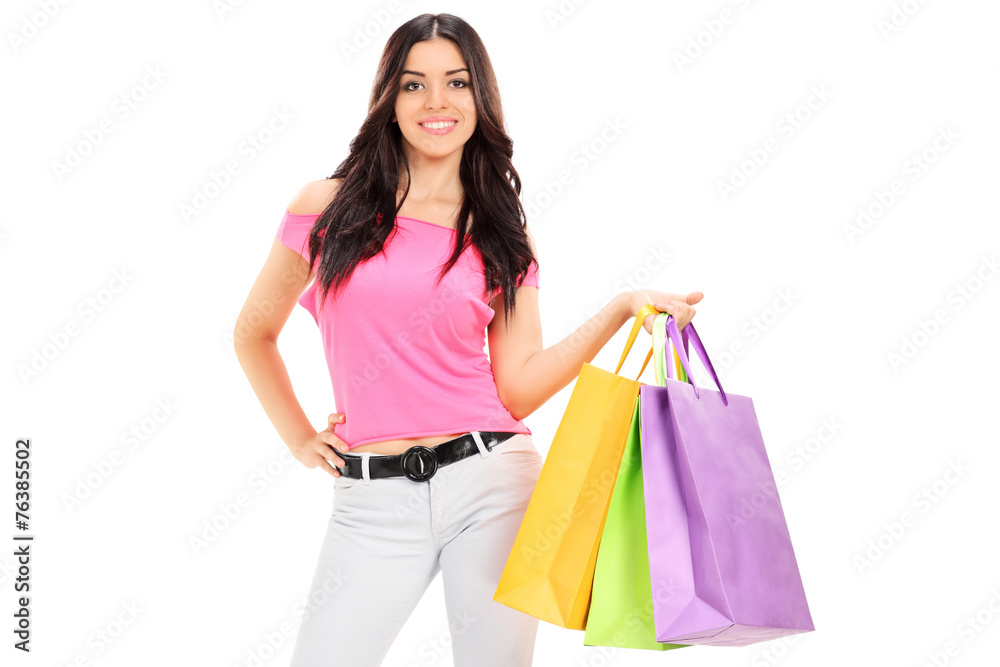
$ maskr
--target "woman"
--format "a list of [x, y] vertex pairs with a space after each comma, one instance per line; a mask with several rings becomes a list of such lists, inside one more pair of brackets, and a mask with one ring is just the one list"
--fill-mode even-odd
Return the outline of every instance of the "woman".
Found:
[[[571, 382], [605, 343], [651, 299], [685, 327], [701, 294], [678, 295], [650, 290], [620, 294], [564, 341], [543, 350], [537, 295], [538, 275], [533, 240], [522, 222], [519, 178], [511, 163], [512, 143], [506, 134], [495, 75], [479, 36], [466, 22], [450, 14], [423, 14], [403, 24], [390, 38], [382, 55], [365, 120], [345, 160], [331, 177], [307, 184], [288, 204], [270, 253], [239, 317], [238, 357], [269, 418], [296, 458], [309, 468], [321, 467], [334, 477], [334, 503], [292, 659], [292, 666], [380, 665], [396, 635], [439, 570], [442, 576], [455, 666], [531, 666], [538, 620], [492, 599], [543, 462], [522, 419]], [[310, 311], [320, 328], [339, 411], [328, 416], [328, 427], [317, 433], [297, 401], [275, 342], [297, 300]], [[421, 660], [443, 650], [436, 644], [421, 648]], [[652, 315], [643, 324], [651, 332]]]

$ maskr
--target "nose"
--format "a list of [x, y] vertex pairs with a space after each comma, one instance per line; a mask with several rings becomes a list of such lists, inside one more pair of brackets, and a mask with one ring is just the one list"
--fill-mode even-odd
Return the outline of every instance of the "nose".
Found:
[[430, 86], [428, 94], [426, 98], [426, 106], [429, 108], [437, 108], [447, 106], [447, 93], [443, 88], [435, 84]]

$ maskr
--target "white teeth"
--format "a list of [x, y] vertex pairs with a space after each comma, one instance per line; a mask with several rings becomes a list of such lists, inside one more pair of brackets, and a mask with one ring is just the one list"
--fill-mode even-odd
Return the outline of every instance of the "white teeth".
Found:
[[457, 121], [449, 121], [447, 122], [441, 122], [421, 123], [422, 126], [431, 129], [441, 129], [453, 126]]

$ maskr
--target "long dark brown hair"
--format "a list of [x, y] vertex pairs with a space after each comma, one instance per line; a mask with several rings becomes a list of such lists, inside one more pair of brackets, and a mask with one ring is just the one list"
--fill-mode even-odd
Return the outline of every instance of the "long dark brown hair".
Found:
[[497, 82], [492, 66], [480, 37], [467, 22], [453, 15], [425, 13], [404, 23], [389, 38], [380, 61], [370, 97], [368, 114], [350, 145], [350, 153], [328, 179], [343, 178], [335, 196], [314, 224], [309, 239], [310, 264], [315, 267], [317, 255], [321, 257], [316, 272], [322, 306], [331, 290], [335, 296], [359, 263], [381, 252], [396, 223], [400, 165], [406, 166], [408, 195], [410, 179], [399, 126], [391, 122], [401, 76], [410, 48], [417, 42], [442, 37], [456, 43], [468, 65], [477, 115], [475, 131], [465, 144], [460, 163], [460, 178], [465, 192], [458, 218], [453, 253], [437, 278], [439, 282], [471, 242], [483, 258], [487, 295], [502, 287], [506, 317], [514, 311], [516, 290], [534, 259], [525, 229], [520, 177], [512, 164], [513, 142], [506, 133]]

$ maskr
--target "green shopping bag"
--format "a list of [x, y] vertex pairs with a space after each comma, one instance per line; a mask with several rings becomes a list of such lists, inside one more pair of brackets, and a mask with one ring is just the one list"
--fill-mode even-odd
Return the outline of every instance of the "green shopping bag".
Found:
[[585, 630], [584, 645], [622, 647], [663, 651], [688, 646], [680, 644], [661, 643], [656, 641], [653, 614], [653, 602], [648, 560], [641, 450], [640, 403], [636, 398], [632, 418], [617, 477], [612, 492], [597, 557], [590, 604]]

